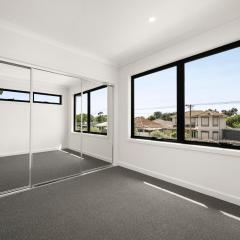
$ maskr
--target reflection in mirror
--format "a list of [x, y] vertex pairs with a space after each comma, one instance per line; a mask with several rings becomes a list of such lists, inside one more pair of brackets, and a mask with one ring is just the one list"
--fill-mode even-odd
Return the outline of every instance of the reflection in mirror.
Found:
[[29, 101], [30, 93], [30, 69], [25, 68], [2, 63], [0, 63], [0, 137], [0, 192], [3, 193], [25, 187], [29, 185], [29, 162], [30, 128], [30, 105]]
[[81, 156], [71, 154], [67, 149], [68, 147], [68, 133], [69, 129], [68, 124], [71, 124], [68, 122], [69, 110], [70, 110], [68, 93], [71, 86], [77, 85], [81, 85], [81, 80], [74, 78], [48, 72], [37, 70], [33, 70], [33, 95], [32, 118], [32, 148], [33, 152], [32, 163], [32, 181], [33, 185], [41, 184], [81, 173], [80, 165], [81, 161]]
[[113, 158], [112, 153], [112, 132], [113, 110], [112, 108], [113, 104], [111, 100], [112, 98], [112, 88], [101, 82], [96, 82], [83, 79], [82, 82], [83, 95], [82, 118], [82, 122], [83, 132], [82, 137], [78, 136], [79, 128], [75, 127], [79, 124], [81, 117], [80, 105], [78, 103], [80, 97], [81, 99], [81, 92], [76, 88], [71, 89], [74, 96], [74, 114], [75, 124], [74, 133], [71, 133], [70, 138], [69, 144], [72, 149], [78, 149], [83, 152], [83, 156], [87, 164], [86, 170], [97, 168], [109, 165], [112, 161]]

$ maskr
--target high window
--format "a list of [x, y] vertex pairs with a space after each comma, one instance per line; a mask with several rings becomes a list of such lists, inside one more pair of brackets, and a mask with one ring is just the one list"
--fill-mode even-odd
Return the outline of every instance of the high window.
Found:
[[33, 95], [33, 101], [34, 103], [38, 103], [55, 104], [62, 104], [62, 97], [63, 96], [59, 95], [44, 93], [40, 93], [34, 92]]
[[4, 101], [8, 101], [25, 102], [29, 102], [30, 100], [30, 96], [29, 92], [25, 91], [16, 90], [8, 89], [0, 89], [0, 100]]
[[158, 68], [134, 75], [131, 80], [131, 137], [144, 139], [174, 141], [181, 143], [223, 147], [240, 149], [240, 97], [239, 93], [240, 85], [240, 41], [202, 53]]

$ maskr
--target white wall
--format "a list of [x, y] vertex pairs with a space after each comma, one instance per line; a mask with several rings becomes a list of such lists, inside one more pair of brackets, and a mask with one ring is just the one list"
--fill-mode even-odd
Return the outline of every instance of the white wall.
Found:
[[120, 75], [118, 85], [119, 102], [118, 107], [118, 115], [122, 117], [118, 120], [118, 163], [123, 166], [184, 186], [240, 205], [240, 176], [239, 172], [240, 166], [240, 152], [232, 150], [228, 150], [198, 146], [184, 146], [179, 144], [138, 140], [130, 139], [130, 76], [137, 73], [175, 61], [240, 39], [240, 19], [227, 25], [225, 25], [191, 39], [185, 41], [124, 67], [120, 71]]
[[[68, 106], [67, 89], [64, 88], [57, 85], [33, 83], [33, 91], [50, 93], [62, 95], [63, 103], [62, 105], [57, 105], [33, 103], [32, 106], [32, 149], [34, 152], [51, 150], [67, 146], [67, 118]], [[12, 102], [0, 101], [0, 111], [1, 115], [0, 120], [0, 156], [4, 156], [9, 155], [25, 153], [29, 153], [30, 113], [30, 104], [23, 102]], [[0, 77], [0, 84], [1, 88], [29, 91], [30, 81], [20, 82], [22, 81], [7, 81]]]

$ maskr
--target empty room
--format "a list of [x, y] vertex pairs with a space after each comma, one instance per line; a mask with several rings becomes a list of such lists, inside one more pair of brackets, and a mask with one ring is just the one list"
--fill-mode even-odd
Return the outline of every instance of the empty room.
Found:
[[240, 0], [100, 0], [40, 0], [0, 0], [0, 240], [183, 240], [240, 240], [240, 235]]

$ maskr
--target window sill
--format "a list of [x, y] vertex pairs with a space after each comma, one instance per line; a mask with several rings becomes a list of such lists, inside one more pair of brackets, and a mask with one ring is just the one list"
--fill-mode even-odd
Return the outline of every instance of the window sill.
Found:
[[185, 144], [172, 142], [156, 141], [150, 140], [146, 140], [134, 138], [128, 138], [128, 142], [142, 144], [154, 146], [158, 146], [163, 148], [167, 148], [181, 150], [190, 151], [194, 151], [206, 153], [223, 155], [225, 156], [229, 156], [240, 157], [240, 150], [230, 149], [215, 147], [211, 146], [211, 147], [206, 146], [202, 146], [190, 144]]
[[[108, 133], [107, 135], [100, 134], [88, 133], [82, 133], [83, 137], [84, 136], [90, 137], [105, 138], [105, 139], [109, 138], [109, 137]], [[74, 134], [79, 135], [82, 134], [79, 132], [75, 132], [73, 131], [70, 133], [76, 135]]]

